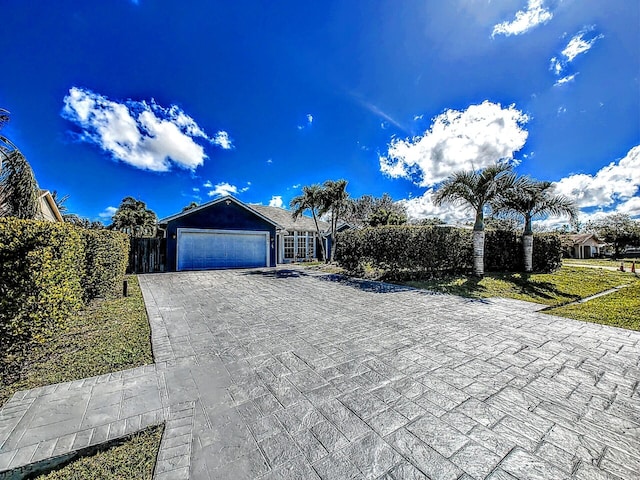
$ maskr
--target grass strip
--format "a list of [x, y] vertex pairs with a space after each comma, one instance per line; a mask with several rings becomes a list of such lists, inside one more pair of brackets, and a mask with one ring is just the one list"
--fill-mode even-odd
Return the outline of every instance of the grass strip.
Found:
[[640, 331], [640, 281], [636, 280], [630, 285], [611, 294], [594, 299], [584, 303], [564, 306], [547, 310], [544, 313], [601, 324], [624, 328], [626, 329]]
[[156, 426], [133, 435], [130, 439], [123, 443], [101, 451], [89, 456], [79, 458], [56, 470], [35, 478], [39, 480], [101, 479], [152, 479], [157, 454], [160, 444], [164, 426]]

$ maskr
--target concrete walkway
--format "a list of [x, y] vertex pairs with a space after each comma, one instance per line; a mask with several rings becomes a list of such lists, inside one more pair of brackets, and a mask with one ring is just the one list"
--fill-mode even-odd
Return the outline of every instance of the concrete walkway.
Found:
[[167, 421], [154, 478], [235, 479], [507, 479], [627, 479], [640, 477], [640, 333], [544, 315], [529, 303], [507, 300], [471, 300], [371, 282], [345, 281], [336, 276], [290, 271], [220, 271], [140, 276], [152, 328], [155, 365], [89, 379], [17, 393], [0, 411], [0, 478], [8, 476], [7, 469], [22, 467], [25, 474], [33, 464]]

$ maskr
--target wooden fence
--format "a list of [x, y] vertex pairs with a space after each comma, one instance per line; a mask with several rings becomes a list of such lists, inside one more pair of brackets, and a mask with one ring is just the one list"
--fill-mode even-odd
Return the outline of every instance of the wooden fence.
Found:
[[129, 256], [129, 262], [128, 273], [147, 273], [164, 272], [166, 265], [166, 239], [162, 238], [131, 238], [131, 246]]

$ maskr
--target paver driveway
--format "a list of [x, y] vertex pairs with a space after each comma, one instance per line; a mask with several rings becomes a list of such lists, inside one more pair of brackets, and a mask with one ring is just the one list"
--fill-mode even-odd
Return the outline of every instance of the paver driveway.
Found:
[[[475, 301], [373, 283], [344, 281], [332, 276], [280, 270], [277, 275], [270, 271], [228, 271], [149, 275], [139, 277], [152, 323], [155, 365], [123, 374], [115, 388], [119, 393], [119, 432], [166, 417], [167, 422], [155, 478], [283, 479], [288, 478], [489, 479], [631, 479], [640, 477], [640, 333], [537, 314], [529, 303], [505, 300]], [[97, 379], [78, 388], [97, 389], [101, 384]], [[38, 395], [17, 395], [15, 402]]]

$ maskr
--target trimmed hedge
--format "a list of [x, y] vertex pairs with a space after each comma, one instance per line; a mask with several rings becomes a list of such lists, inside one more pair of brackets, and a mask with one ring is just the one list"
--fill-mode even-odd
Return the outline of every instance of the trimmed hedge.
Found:
[[117, 232], [85, 230], [68, 224], [0, 217], [0, 375], [4, 376], [12, 369], [16, 369], [24, 358], [31, 342], [44, 342], [55, 331], [63, 330], [68, 317], [78, 311], [86, 301], [96, 297], [113, 295], [121, 285], [127, 263], [129, 243], [126, 235]]
[[78, 229], [66, 224], [8, 218], [0, 218], [0, 302], [0, 351], [6, 362], [20, 357], [24, 353], [26, 344], [31, 341], [44, 341], [50, 331], [63, 328], [67, 317], [79, 309], [83, 303], [83, 292], [81, 281], [84, 270], [84, 249], [82, 236]]
[[[430, 276], [441, 273], [456, 273], [469, 272], [472, 267], [472, 230], [450, 227], [428, 226], [404, 226], [387, 226], [342, 232], [339, 239], [339, 247], [336, 253], [336, 259], [340, 265], [353, 274], [359, 275], [363, 273], [365, 265], [384, 272], [386, 277], [391, 278]], [[487, 230], [485, 234], [485, 271], [523, 271], [523, 256], [521, 236], [514, 232]], [[553, 271], [561, 266], [561, 245], [558, 235], [536, 235], [534, 243], [534, 268], [538, 271]]]
[[555, 233], [534, 234], [533, 253], [533, 267], [534, 271], [549, 273], [559, 269], [562, 265], [562, 241], [560, 235]]
[[120, 294], [128, 262], [130, 244], [129, 237], [125, 233], [107, 230], [84, 230], [86, 267], [86, 273], [83, 280], [86, 300], [98, 297], [114, 297]]

